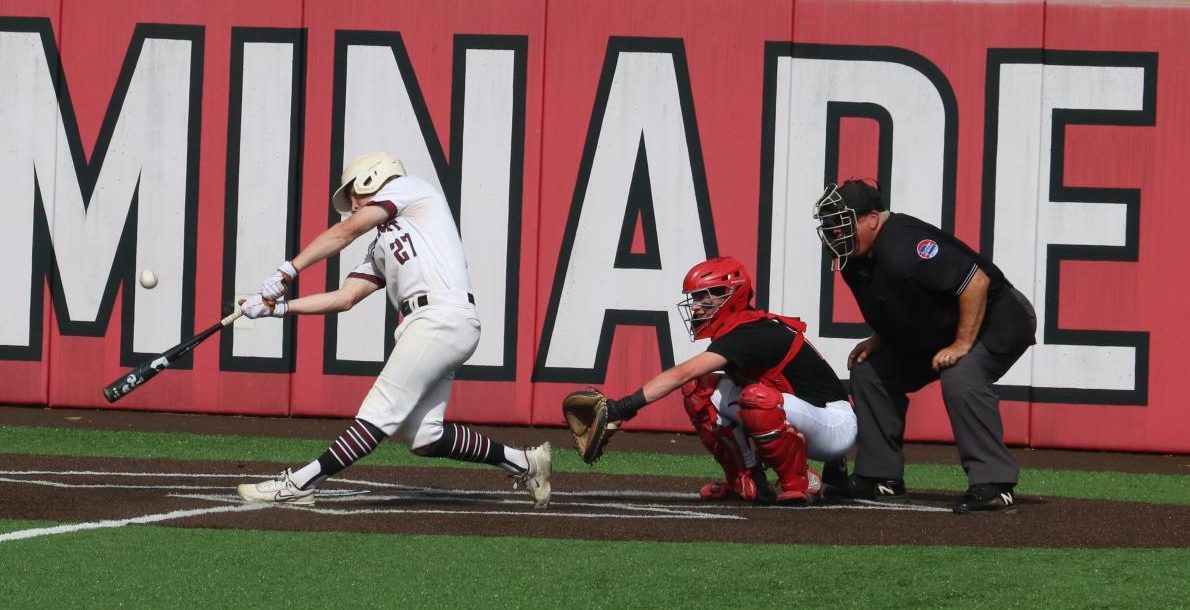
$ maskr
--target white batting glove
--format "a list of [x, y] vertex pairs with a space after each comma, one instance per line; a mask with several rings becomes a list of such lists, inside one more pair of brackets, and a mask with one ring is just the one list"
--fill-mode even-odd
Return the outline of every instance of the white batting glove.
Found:
[[257, 319], [263, 317], [274, 317], [281, 318], [288, 312], [288, 304], [283, 297], [275, 300], [271, 306], [263, 300], [265, 298], [258, 294], [241, 302], [240, 306], [245, 316], [251, 319]]
[[263, 282], [259, 293], [266, 299], [278, 299], [284, 297], [287, 292], [288, 286], [296, 277], [298, 272], [290, 261], [286, 261], [277, 267], [277, 271]]

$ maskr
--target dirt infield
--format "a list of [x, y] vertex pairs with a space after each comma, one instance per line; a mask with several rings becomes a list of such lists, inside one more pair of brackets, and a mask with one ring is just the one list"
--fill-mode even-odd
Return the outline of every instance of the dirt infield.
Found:
[[[700, 502], [694, 492], [704, 481], [682, 477], [621, 476], [593, 473], [555, 473], [553, 505], [547, 511], [534, 511], [526, 493], [512, 491], [509, 479], [496, 470], [357, 466], [326, 485], [314, 508], [266, 507], [241, 503], [233, 485], [277, 472], [281, 464], [4, 455], [0, 475], [0, 518], [52, 520], [72, 530], [146, 523], [184, 527], [572, 538], [599, 540], [713, 541], [757, 543], [956, 545], [1011, 547], [1190, 547], [1190, 507], [1019, 495], [1016, 514], [954, 515], [945, 508], [958, 494], [918, 492], [898, 504], [845, 502], [798, 508]], [[260, 435], [259, 425], [288, 436], [333, 438], [343, 428], [343, 420], [289, 420], [148, 414], [0, 408], [0, 424], [73, 426], [105, 429], [164, 430], [220, 434]], [[1062, 452], [1020, 451], [1023, 466], [1147, 472], [1187, 473], [1188, 457]], [[697, 440], [683, 435], [637, 434], [618, 437], [616, 448], [698, 452]], [[565, 448], [563, 431], [498, 429], [496, 437], [535, 443], [546, 438]], [[910, 461], [954, 463], [950, 446], [914, 446]]]

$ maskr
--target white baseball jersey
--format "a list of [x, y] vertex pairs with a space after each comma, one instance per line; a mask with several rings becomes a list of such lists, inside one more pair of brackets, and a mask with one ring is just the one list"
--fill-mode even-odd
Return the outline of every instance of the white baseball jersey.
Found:
[[377, 227], [377, 234], [364, 261], [347, 276], [369, 280], [385, 287], [390, 300], [397, 306], [409, 298], [431, 293], [451, 293], [464, 299], [471, 289], [464, 252], [457, 226], [444, 195], [428, 181], [412, 176], [404, 176], [390, 181], [376, 194], [368, 205], [382, 206], [389, 214], [389, 220]]

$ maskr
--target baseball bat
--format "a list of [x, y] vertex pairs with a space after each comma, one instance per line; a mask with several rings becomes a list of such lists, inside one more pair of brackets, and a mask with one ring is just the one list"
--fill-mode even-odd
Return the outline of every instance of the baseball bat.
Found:
[[113, 403], [122, 397], [130, 393], [190, 352], [198, 345], [215, 334], [221, 329], [229, 325], [242, 315], [242, 311], [238, 306], [234, 312], [192, 338], [173, 347], [153, 359], [138, 366], [103, 389], [104, 396], [109, 403]]

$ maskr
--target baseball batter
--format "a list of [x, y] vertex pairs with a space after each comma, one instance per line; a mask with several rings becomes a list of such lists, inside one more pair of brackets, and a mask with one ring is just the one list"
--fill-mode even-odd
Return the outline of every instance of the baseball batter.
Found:
[[[456, 369], [471, 356], [479, 343], [480, 327], [458, 229], [443, 193], [425, 180], [407, 175], [401, 162], [387, 153], [370, 153], [351, 162], [342, 172], [341, 185], [332, 198], [336, 210], [349, 217], [326, 230], [263, 282], [260, 293], [240, 304], [248, 318], [281, 317], [287, 314], [320, 314], [347, 311], [373, 292], [383, 287], [403, 317], [395, 332], [395, 347], [364, 400], [352, 425], [317, 459], [296, 470], [288, 469], [274, 480], [238, 486], [239, 494], [247, 501], [312, 505], [319, 484], [372, 452], [382, 440], [395, 435], [417, 455], [491, 464], [507, 470], [532, 496], [535, 507], [546, 508], [550, 502], [551, 451], [549, 442], [523, 450], [511, 448], [461, 425], [443, 422]], [[365, 260], [351, 271], [338, 290], [286, 300], [287, 288], [300, 270], [336, 254], [360, 236], [375, 229], [376, 233]]]

